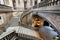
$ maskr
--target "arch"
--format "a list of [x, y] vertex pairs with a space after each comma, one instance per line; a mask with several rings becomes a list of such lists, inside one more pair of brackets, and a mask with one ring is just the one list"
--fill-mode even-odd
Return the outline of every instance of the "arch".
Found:
[[[60, 34], [58, 30], [57, 30], [55, 25], [50, 22], [52, 21], [50, 21], [44, 16], [40, 15], [40, 13], [38, 13], [39, 16], [48, 21], [48, 23], [50, 23], [56, 31]], [[21, 17], [21, 21], [26, 15], [30, 15], [32, 13], [27, 13], [25, 14]], [[35, 12], [34, 14], [36, 14]], [[48, 15], [48, 17], [49, 17], [49, 16]]]

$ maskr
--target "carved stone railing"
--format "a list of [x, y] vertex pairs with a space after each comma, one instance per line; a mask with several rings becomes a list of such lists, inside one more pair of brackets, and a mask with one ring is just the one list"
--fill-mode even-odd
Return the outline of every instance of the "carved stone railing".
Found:
[[0, 5], [0, 12], [12, 12], [12, 10], [13, 12], [12, 7], [1, 4]]
[[10, 31], [8, 32], [4, 32], [4, 33], [0, 35], [0, 40], [9, 40], [13, 37], [15, 36], [15, 31]]
[[52, 0], [54, 1], [50, 0], [52, 1], [43, 2], [38, 4], [32, 7], [34, 8], [32, 9], [41, 7], [50, 6], [59, 5], [60, 4], [60, 0]]
[[1, 4], [0, 3], [0, 8], [12, 8], [12, 7]]

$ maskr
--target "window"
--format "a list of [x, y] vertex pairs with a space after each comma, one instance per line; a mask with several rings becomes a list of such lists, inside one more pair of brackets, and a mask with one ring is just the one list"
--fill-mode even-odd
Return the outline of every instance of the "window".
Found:
[[4, 0], [5, 5], [9, 5], [9, 0]]
[[16, 8], [16, 4], [15, 0], [11, 0], [13, 1], [13, 6], [15, 10]]
[[20, 0], [18, 0], [18, 4], [20, 4]]
[[24, 1], [24, 9], [27, 9], [27, 1]]
[[42, 1], [44, 0], [40, 0]]
[[32, 0], [30, 1], [30, 5], [32, 5]]
[[35, 0], [35, 5], [37, 5], [37, 0]]
[[0, 19], [1, 21], [1, 17], [0, 15]]
[[49, 23], [46, 21], [44, 21], [44, 26], [49, 26]]

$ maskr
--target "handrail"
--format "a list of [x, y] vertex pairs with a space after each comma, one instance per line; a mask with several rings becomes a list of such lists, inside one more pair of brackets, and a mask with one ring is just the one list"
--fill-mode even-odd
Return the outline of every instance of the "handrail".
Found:
[[[14, 31], [7, 31], [9, 32], [4, 32], [4, 33], [0, 35], [0, 40], [5, 38], [8, 37], [10, 36], [8, 35], [14, 34], [16, 32]], [[14, 35], [12, 35], [12, 36], [13, 36]]]
[[43, 7], [48, 6], [52, 6], [60, 4], [60, 3], [57, 2], [60, 2], [60, 0], [56, 0], [52, 1], [53, 0], [46, 2], [42, 3], [44, 2], [37, 4], [39, 5], [35, 5], [33, 8]]
[[5, 4], [0, 4], [0, 6], [12, 8], [12, 7], [4, 5]]

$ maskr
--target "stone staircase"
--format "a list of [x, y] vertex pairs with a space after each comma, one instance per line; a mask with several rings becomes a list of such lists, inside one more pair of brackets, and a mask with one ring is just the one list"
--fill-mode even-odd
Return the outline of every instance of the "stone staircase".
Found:
[[39, 37], [37, 36], [35, 31], [30, 29], [28, 29], [23, 27], [18, 26], [14, 27], [8, 27], [5, 33], [4, 31], [3, 34], [0, 35], [0, 40], [21, 40], [19, 39], [24, 40], [39, 40]]

